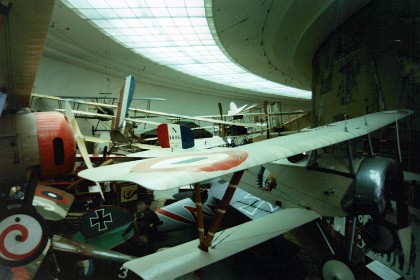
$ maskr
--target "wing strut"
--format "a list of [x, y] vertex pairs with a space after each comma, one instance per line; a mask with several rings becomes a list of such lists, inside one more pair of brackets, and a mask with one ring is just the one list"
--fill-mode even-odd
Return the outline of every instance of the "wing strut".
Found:
[[[219, 207], [207, 234], [204, 240], [204, 242], [200, 242], [199, 248], [204, 251], [207, 252], [215, 235], [218, 230], [221, 223], [231, 200], [234, 194], [244, 172], [244, 170], [240, 170], [235, 172], [232, 177], [226, 190]], [[198, 212], [198, 207], [197, 210]]]
[[196, 212], [197, 210], [197, 221], [198, 231], [200, 246], [206, 246], [204, 245], [205, 239], [205, 234], [203, 218], [202, 204], [201, 193], [201, 187], [200, 183], [196, 183], [194, 186], [195, 190]]

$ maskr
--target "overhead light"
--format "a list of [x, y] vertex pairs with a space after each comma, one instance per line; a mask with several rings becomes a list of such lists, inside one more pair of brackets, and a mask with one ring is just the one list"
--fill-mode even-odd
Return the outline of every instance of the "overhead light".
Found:
[[88, 20], [105, 34], [129, 49], [159, 64], [165, 65], [183, 73], [206, 80], [221, 84], [243, 89], [282, 96], [307, 99], [311, 98], [311, 92], [286, 86], [258, 76], [237, 64], [228, 56], [219, 42], [212, 18], [205, 15], [211, 15], [211, 0], [62, 0], [66, 5], [73, 9], [82, 17]]

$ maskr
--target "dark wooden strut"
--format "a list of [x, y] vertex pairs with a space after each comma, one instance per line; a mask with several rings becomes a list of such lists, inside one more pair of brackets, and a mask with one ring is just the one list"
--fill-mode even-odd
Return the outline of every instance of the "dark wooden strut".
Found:
[[196, 183], [194, 184], [195, 196], [196, 209], [197, 217], [197, 221], [198, 231], [200, 246], [204, 245], [205, 237], [204, 226], [203, 217], [202, 204], [201, 191], [201, 187], [200, 183]]
[[202, 243], [200, 239], [200, 243], [199, 248], [207, 253], [215, 234], [218, 230], [221, 223], [231, 200], [234, 194], [242, 176], [245, 170], [236, 171], [233, 175], [226, 190], [219, 207], [207, 234], [203, 242]]

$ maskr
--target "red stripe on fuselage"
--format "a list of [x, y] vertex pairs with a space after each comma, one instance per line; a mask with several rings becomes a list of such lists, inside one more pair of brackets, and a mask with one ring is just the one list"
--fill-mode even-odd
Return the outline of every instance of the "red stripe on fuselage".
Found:
[[[189, 206], [183, 206], [183, 208], [187, 210], [190, 213], [193, 220], [187, 218], [174, 213], [162, 208], [156, 210], [156, 213], [160, 214], [171, 219], [187, 224], [192, 224], [196, 223], [197, 217], [196, 212], [197, 214], [197, 210], [195, 207]], [[213, 213], [209, 213], [203, 210], [203, 214], [207, 216], [213, 216]], [[210, 207], [209, 208], [213, 210], [210, 205]]]

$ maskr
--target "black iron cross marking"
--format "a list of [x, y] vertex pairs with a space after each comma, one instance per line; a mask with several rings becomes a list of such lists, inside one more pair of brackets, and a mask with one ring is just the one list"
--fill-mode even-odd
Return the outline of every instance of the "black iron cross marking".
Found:
[[91, 217], [90, 219], [90, 223], [91, 227], [98, 225], [98, 231], [108, 230], [107, 224], [108, 223], [112, 223], [113, 221], [111, 213], [105, 214], [104, 215], [105, 209], [97, 209], [99, 210], [95, 210], [96, 217]]

